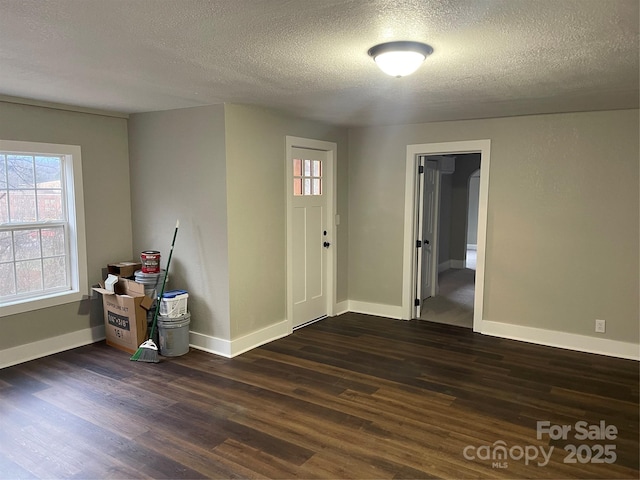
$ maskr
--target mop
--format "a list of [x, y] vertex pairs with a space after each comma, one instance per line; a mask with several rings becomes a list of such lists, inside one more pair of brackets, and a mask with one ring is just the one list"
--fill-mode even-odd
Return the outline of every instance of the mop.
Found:
[[179, 226], [179, 220], [178, 220], [175, 228], [172, 242], [161, 290], [159, 297], [158, 297], [154, 314], [150, 334], [148, 339], [140, 345], [136, 352], [131, 356], [130, 360], [151, 363], [159, 363], [158, 352], [158, 348], [153, 339], [157, 323], [157, 320], [160, 308], [160, 303], [163, 297], [172, 255]]

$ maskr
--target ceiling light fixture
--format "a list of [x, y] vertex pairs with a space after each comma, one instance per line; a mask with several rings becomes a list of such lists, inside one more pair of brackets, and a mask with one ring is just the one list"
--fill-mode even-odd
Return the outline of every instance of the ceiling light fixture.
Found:
[[425, 59], [433, 52], [433, 48], [427, 44], [411, 41], [396, 41], [376, 45], [369, 49], [368, 53], [374, 60], [380, 69], [385, 73], [391, 76], [400, 77], [409, 75], [417, 70]]

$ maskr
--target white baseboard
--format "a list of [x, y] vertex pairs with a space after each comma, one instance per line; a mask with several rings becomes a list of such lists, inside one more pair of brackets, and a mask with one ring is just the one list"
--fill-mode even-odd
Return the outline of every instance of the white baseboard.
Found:
[[0, 369], [50, 355], [96, 342], [105, 339], [105, 329], [104, 325], [89, 328], [34, 342], [2, 350], [0, 350]]
[[477, 250], [477, 244], [467, 244], [467, 250]]
[[189, 331], [189, 342], [191, 347], [200, 350], [229, 358], [231, 358], [231, 341], [203, 334], [197, 332]]
[[561, 348], [627, 359], [640, 360], [640, 345], [632, 343], [576, 334], [503, 323], [483, 320], [481, 324], [481, 333], [487, 335]]
[[465, 262], [464, 260], [451, 259], [449, 262], [450, 262], [450, 268], [455, 269], [463, 269], [466, 267]]
[[350, 301], [346, 300], [336, 304], [335, 309], [335, 316], [336, 316], [349, 312], [349, 302]]
[[292, 333], [290, 323], [285, 320], [233, 340], [227, 340], [195, 332], [190, 332], [190, 346], [196, 349], [226, 357], [231, 358], [257, 347], [288, 335]]
[[348, 303], [349, 305], [349, 311], [353, 312], [397, 319], [402, 319], [402, 307], [393, 305], [364, 302], [350, 300]]
[[448, 270], [451, 268], [451, 261], [449, 260], [446, 261], [438, 264], [438, 273]]

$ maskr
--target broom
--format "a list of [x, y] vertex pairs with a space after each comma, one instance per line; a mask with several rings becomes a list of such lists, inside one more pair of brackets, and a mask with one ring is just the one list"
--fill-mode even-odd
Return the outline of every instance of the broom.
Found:
[[146, 341], [141, 344], [135, 353], [131, 356], [130, 360], [151, 363], [159, 363], [158, 352], [158, 348], [154, 342], [153, 338], [157, 324], [157, 320], [160, 308], [160, 304], [163, 297], [172, 255], [179, 226], [179, 220], [178, 220], [175, 228], [172, 242], [161, 290], [160, 294], [157, 301], [149, 337]]

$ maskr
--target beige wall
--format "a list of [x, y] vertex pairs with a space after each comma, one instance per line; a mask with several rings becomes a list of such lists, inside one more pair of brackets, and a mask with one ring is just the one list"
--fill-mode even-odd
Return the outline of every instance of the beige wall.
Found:
[[230, 340], [228, 270], [226, 172], [224, 105], [209, 106], [131, 115], [129, 123], [133, 233], [133, 244], [136, 257], [143, 250], [156, 249], [162, 252], [162, 262], [165, 266], [176, 221], [181, 220], [170, 270], [168, 287], [184, 289], [189, 292], [188, 306], [191, 313], [190, 331]]
[[[0, 102], [0, 139], [78, 145], [81, 149], [84, 190], [88, 278], [91, 285], [96, 284], [101, 278], [101, 268], [111, 261], [132, 258], [131, 210], [126, 119], [10, 103]], [[2, 330], [0, 337], [0, 350], [84, 329], [102, 324], [101, 298], [92, 301], [88, 300], [1, 318]]]
[[637, 342], [639, 332], [639, 127], [637, 110], [535, 116], [353, 129], [349, 130], [349, 299], [400, 306], [401, 302], [406, 145], [412, 144], [483, 139], [491, 139], [491, 158], [487, 233], [484, 319], [539, 328], [594, 336], [594, 319], [607, 319], [607, 332], [599, 338]]
[[272, 110], [252, 106], [225, 104], [229, 245], [231, 340], [286, 319], [286, 268], [285, 137], [289, 135], [338, 143], [337, 166], [337, 212], [341, 217], [341, 225], [337, 227], [338, 237], [337, 263], [338, 269], [337, 301], [347, 300], [348, 209], [347, 204], [347, 137], [346, 130], [284, 115]]

